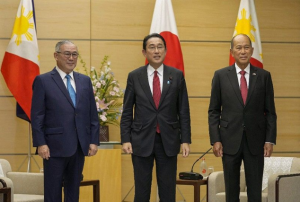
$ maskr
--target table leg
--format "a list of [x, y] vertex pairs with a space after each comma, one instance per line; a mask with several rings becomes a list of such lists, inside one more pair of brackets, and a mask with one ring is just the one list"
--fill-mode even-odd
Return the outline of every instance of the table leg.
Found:
[[99, 180], [98, 183], [93, 185], [93, 198], [94, 202], [100, 202], [100, 196], [99, 191], [100, 193], [100, 189]]
[[200, 202], [200, 185], [199, 184], [195, 184], [194, 187], [194, 202]]

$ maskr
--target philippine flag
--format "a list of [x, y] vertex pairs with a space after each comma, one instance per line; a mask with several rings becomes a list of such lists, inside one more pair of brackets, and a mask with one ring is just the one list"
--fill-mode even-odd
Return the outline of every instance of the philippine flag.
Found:
[[180, 70], [184, 73], [184, 66], [183, 59], [180, 42], [179, 41], [177, 28], [175, 19], [172, 5], [171, 0], [156, 0], [156, 2], [153, 15], [152, 22], [150, 30], [150, 34], [154, 33], [158, 33], [162, 35], [166, 41], [167, 49], [166, 58], [165, 56], [164, 64], [174, 67]]
[[11, 38], [4, 56], [1, 68], [1, 71], [7, 85], [12, 94], [15, 98], [17, 102], [26, 114], [30, 120], [30, 116], [32, 93], [32, 84], [36, 76], [39, 75], [39, 53], [37, 41], [36, 29], [34, 15], [34, 5], [33, 0], [21, 0], [15, 21]]
[[[256, 13], [255, 7], [254, 0], [241, 0], [239, 9], [237, 19], [233, 36], [240, 34], [246, 34], [251, 40], [254, 51], [250, 61], [251, 64], [257, 67], [263, 68], [263, 59], [260, 35], [258, 23]], [[230, 53], [229, 65], [233, 65], [235, 62], [234, 58], [233, 58]]]

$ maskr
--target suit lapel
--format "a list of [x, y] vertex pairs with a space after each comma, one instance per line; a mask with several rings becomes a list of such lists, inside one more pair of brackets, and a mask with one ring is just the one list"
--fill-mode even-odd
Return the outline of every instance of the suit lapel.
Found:
[[76, 87], [76, 105], [77, 107], [80, 100], [80, 96], [82, 91], [82, 85], [79, 85], [80, 81], [80, 74], [76, 72], [73, 72], [74, 79]]
[[244, 106], [244, 105], [241, 94], [239, 86], [239, 84], [236, 72], [235, 65], [232, 65], [229, 69], [228, 73], [228, 77], [231, 84], [238, 99], [243, 106]]
[[139, 77], [140, 78], [138, 78], [142, 88], [146, 96], [155, 109], [156, 109], [156, 108], [153, 98], [149, 84], [148, 80], [147, 69], [147, 65], [143, 67], [142, 68], [140, 72]]
[[167, 94], [170, 87], [170, 83], [172, 79], [172, 75], [169, 67], [168, 67], [164, 65], [163, 80], [163, 87], [160, 101], [159, 106], [161, 106], [161, 102], [162, 103], [164, 99]]
[[249, 82], [249, 86], [246, 102], [246, 106], [254, 90], [255, 85], [257, 80], [258, 75], [257, 74], [257, 70], [252, 67], [254, 66], [250, 65], [250, 69]]
[[66, 97], [67, 99], [73, 107], [74, 107], [74, 106], [68, 91], [67, 90], [67, 89], [61, 77], [55, 68], [54, 68], [52, 72], [51, 73], [53, 79], [55, 83], [56, 83], [59, 88], [63, 93]]

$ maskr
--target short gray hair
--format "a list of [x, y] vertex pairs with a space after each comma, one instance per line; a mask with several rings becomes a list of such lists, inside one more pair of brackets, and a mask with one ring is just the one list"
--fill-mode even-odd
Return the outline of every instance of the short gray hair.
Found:
[[59, 52], [60, 51], [60, 47], [65, 44], [72, 44], [76, 46], [77, 47], [72, 41], [68, 40], [61, 40], [63, 41], [59, 41], [56, 45], [55, 48], [55, 52]]

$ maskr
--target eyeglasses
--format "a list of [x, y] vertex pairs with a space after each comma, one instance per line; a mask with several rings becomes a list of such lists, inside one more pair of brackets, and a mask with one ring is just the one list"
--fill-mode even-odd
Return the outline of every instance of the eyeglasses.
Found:
[[75, 60], [77, 58], [79, 54], [76, 52], [71, 53], [69, 52], [61, 52], [57, 51], [57, 53], [62, 53], [66, 58], [70, 58], [72, 56]]
[[164, 50], [166, 48], [162, 45], [157, 45], [159, 46], [149, 46], [148, 49], [149, 51], [154, 52], [157, 50], [160, 52]]

